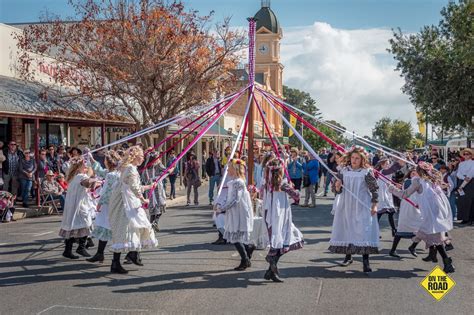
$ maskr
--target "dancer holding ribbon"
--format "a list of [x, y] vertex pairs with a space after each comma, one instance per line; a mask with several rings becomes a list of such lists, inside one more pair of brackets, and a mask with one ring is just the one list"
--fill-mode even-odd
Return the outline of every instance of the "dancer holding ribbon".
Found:
[[158, 243], [146, 213], [141, 205], [150, 203], [143, 196], [143, 192], [151, 188], [150, 186], [141, 186], [140, 181], [140, 176], [137, 170], [137, 166], [141, 165], [144, 160], [144, 154], [142, 149], [138, 146], [133, 146], [128, 149], [125, 154], [120, 168], [121, 172], [119, 183], [112, 192], [109, 204], [109, 218], [112, 229], [112, 248], [114, 255], [111, 267], [111, 272], [116, 273], [125, 274], [129, 272], [120, 265], [120, 256], [122, 252], [129, 252], [128, 256], [135, 265], [143, 266], [139, 253], [141, 249], [149, 247], [155, 247]]
[[335, 194], [341, 194], [335, 211], [330, 242], [329, 250], [334, 253], [346, 254], [345, 259], [340, 266], [348, 266], [353, 262], [352, 255], [357, 254], [362, 254], [363, 258], [363, 271], [367, 273], [372, 271], [369, 262], [369, 254], [378, 254], [379, 238], [379, 228], [377, 218], [378, 188], [377, 181], [369, 164], [366, 152], [363, 148], [357, 147], [353, 147], [345, 156], [345, 165], [338, 175], [338, 179], [335, 183]]
[[[406, 198], [416, 193], [419, 208], [423, 219], [420, 226], [413, 239], [416, 242], [425, 241], [427, 248], [430, 248], [430, 256], [435, 250], [440, 254], [443, 259], [444, 267], [444, 272], [450, 273], [455, 271], [451, 258], [447, 255], [445, 247], [446, 236], [446, 232], [450, 231], [453, 227], [452, 217], [450, 205], [448, 200], [442, 189], [444, 183], [440, 172], [434, 169], [433, 165], [424, 162], [420, 162], [415, 170], [420, 177], [414, 177], [409, 188], [401, 191], [394, 186], [389, 186], [389, 191], [400, 198]], [[436, 259], [436, 255], [432, 258]]]

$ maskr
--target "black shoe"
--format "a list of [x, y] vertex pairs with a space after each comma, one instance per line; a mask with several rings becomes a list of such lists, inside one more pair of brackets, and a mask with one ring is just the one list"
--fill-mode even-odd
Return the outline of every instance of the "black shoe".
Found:
[[265, 273], [264, 275], [264, 279], [267, 280], [271, 280], [271, 272], [272, 274], [270, 267]]
[[78, 248], [76, 251], [76, 253], [84, 257], [91, 257], [91, 256], [87, 251], [85, 248]]
[[429, 253], [427, 257], [421, 259], [426, 262], [431, 262], [436, 263], [438, 262], [437, 257], [437, 251], [434, 245], [429, 248]]
[[277, 275], [279, 274], [278, 268], [277, 265], [277, 257], [275, 256], [268, 256], [267, 254], [266, 259], [266, 261], [270, 264], [270, 268], [271, 272]]
[[250, 264], [248, 260], [241, 260], [241, 261], [240, 265], [234, 268], [235, 271], [242, 271], [251, 266], [250, 265]]
[[132, 264], [132, 263], [138, 266], [144, 266], [144, 264], [143, 264], [140, 256], [139, 253], [134, 251], [135, 252], [130, 252], [126, 255], [124, 264]]
[[97, 253], [92, 257], [85, 260], [92, 263], [96, 262], [103, 263], [104, 259], [104, 255], [102, 254]]
[[274, 282], [279, 283], [283, 283], [284, 281], [280, 278], [279, 278], [278, 274], [277, 274], [272, 271], [270, 271], [270, 279]]
[[445, 250], [448, 251], [455, 249], [454, 248], [452, 244], [453, 243], [450, 243], [445, 245]]
[[353, 260], [351, 255], [349, 254], [347, 254], [343, 262], [339, 264], [340, 266], [344, 267], [348, 266], [353, 263]]
[[85, 247], [86, 249], [93, 248], [95, 245], [92, 239], [93, 238], [87, 238], [86, 244]]
[[220, 238], [218, 239], [212, 243], [210, 244], [217, 245], [225, 245], [227, 244], [226, 240], [222, 239], [224, 238]]
[[363, 260], [363, 271], [364, 273], [368, 273], [372, 272], [372, 268], [371, 270], [369, 262], [368, 260]]
[[408, 248], [409, 252], [413, 255], [411, 256], [418, 257], [417, 253], [416, 252], [416, 244], [413, 244]]
[[453, 265], [452, 264], [452, 259], [448, 257], [444, 259], [443, 260], [444, 266], [443, 271], [446, 273], [454, 273], [455, 271], [455, 269]]
[[255, 251], [256, 247], [255, 245], [248, 245], [248, 247], [246, 249], [247, 255], [249, 259], [249, 261], [252, 257], [253, 252]]
[[463, 220], [458, 224], [467, 224], [470, 222], [467, 220]]
[[111, 269], [111, 273], [124, 274], [128, 274], [128, 271], [126, 270], [121, 266], [119, 261], [112, 261]]
[[62, 255], [63, 255], [63, 257], [71, 259], [79, 259], [79, 256], [74, 255], [72, 252], [68, 252], [64, 251]]
[[398, 258], [401, 258], [396, 251], [390, 251], [389, 254], [390, 256]]

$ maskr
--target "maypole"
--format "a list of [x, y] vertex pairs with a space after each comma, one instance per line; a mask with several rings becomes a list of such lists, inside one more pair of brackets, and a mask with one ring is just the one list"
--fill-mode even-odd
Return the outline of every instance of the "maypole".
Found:
[[252, 17], [248, 18], [249, 24], [249, 30], [248, 34], [249, 38], [248, 64], [248, 74], [250, 87], [248, 91], [248, 99], [250, 103], [247, 134], [248, 134], [248, 176], [248, 184], [253, 185], [254, 160], [254, 153], [253, 149], [254, 143], [254, 105], [252, 99], [252, 95], [254, 91], [255, 71], [255, 47], [256, 19]]

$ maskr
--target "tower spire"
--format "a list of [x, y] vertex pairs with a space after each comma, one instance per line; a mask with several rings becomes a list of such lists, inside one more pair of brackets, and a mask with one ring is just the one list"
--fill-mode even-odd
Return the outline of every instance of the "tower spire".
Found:
[[270, 8], [271, 1], [269, 0], [261, 0], [261, 7], [264, 8]]

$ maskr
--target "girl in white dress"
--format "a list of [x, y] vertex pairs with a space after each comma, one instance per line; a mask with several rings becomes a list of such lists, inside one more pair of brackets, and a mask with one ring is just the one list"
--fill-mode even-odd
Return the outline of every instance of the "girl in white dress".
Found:
[[265, 189], [263, 205], [265, 212], [265, 219], [268, 231], [270, 245], [270, 249], [265, 259], [269, 263], [269, 267], [264, 276], [265, 280], [271, 280], [275, 282], [283, 282], [279, 277], [279, 273], [277, 265], [281, 256], [290, 251], [299, 249], [303, 247], [303, 235], [293, 224], [292, 219], [291, 204], [289, 198], [290, 196], [295, 202], [299, 202], [299, 192], [291, 187], [284, 177], [284, 163], [281, 159], [275, 158], [267, 163], [265, 174], [267, 174], [265, 181]]
[[100, 191], [100, 196], [97, 207], [97, 213], [94, 225], [94, 229], [92, 235], [99, 240], [97, 252], [93, 257], [86, 260], [90, 262], [98, 262], [102, 263], [104, 259], [104, 252], [108, 241], [112, 240], [112, 233], [109, 221], [109, 203], [111, 194], [118, 182], [120, 177], [120, 173], [117, 169], [121, 158], [115, 151], [111, 150], [105, 154], [105, 165], [108, 172], [105, 176], [105, 180], [102, 188]]
[[363, 254], [363, 272], [371, 272], [369, 261], [369, 254], [375, 254], [379, 252], [379, 228], [377, 218], [378, 186], [372, 170], [370, 168], [365, 150], [359, 147], [354, 147], [345, 155], [345, 165], [339, 173], [338, 178], [335, 182], [335, 194], [341, 194], [335, 212], [330, 242], [329, 250], [334, 253], [346, 254], [345, 259], [340, 266], [349, 266], [353, 261], [352, 254]]
[[[420, 226], [422, 221], [422, 218], [420, 210], [412, 205], [403, 198], [401, 201], [399, 212], [398, 225], [393, 242], [392, 247], [389, 254], [390, 256], [400, 258], [396, 250], [399, 243], [402, 238], [407, 238], [411, 239], [414, 237]], [[414, 168], [409, 170], [409, 171], [405, 177], [405, 180], [403, 184], [403, 189], [408, 189], [412, 182], [413, 178], [420, 176], [416, 172], [416, 168]], [[412, 245], [408, 249], [413, 256], [417, 257], [415, 250], [419, 242], [412, 242]], [[412, 195], [409, 199], [415, 203], [417, 202], [416, 195]]]
[[122, 161], [120, 168], [121, 173], [119, 182], [112, 192], [109, 203], [109, 220], [112, 230], [112, 249], [114, 253], [111, 269], [111, 273], [129, 273], [120, 265], [120, 256], [121, 252], [125, 252], [129, 253], [128, 257], [133, 264], [143, 266], [138, 252], [144, 248], [157, 246], [158, 243], [148, 218], [146, 211], [142, 208], [142, 204], [148, 204], [150, 201], [143, 197], [143, 192], [151, 188], [151, 186], [142, 186], [140, 183], [140, 176], [136, 167], [144, 162], [143, 150], [138, 146], [132, 146], [126, 152]]
[[216, 204], [217, 212], [225, 212], [225, 226], [224, 239], [233, 244], [234, 244], [241, 258], [241, 262], [239, 266], [233, 269], [239, 271], [244, 270], [251, 266], [250, 260], [256, 246], [250, 245], [251, 237], [251, 233], [253, 230], [253, 209], [250, 195], [246, 187], [245, 178], [246, 171], [244, 162], [239, 159], [232, 159], [228, 164], [228, 176], [231, 178], [227, 184], [228, 188], [228, 192], [226, 200], [224, 204]]
[[99, 181], [92, 179], [87, 175], [88, 169], [83, 158], [73, 158], [70, 162], [70, 167], [66, 179], [69, 184], [68, 187], [59, 235], [65, 239], [65, 249], [63, 253], [64, 258], [76, 259], [80, 258], [72, 253], [72, 247], [76, 238], [79, 245], [76, 251], [79, 255], [86, 257], [92, 256], [87, 252], [85, 248], [87, 237], [90, 233], [92, 225], [92, 219], [88, 193], [88, 188], [94, 189], [101, 184]]
[[447, 255], [445, 247], [446, 233], [453, 228], [452, 216], [449, 202], [442, 188], [444, 184], [441, 174], [433, 168], [432, 164], [420, 162], [416, 169], [419, 176], [412, 179], [412, 183], [408, 189], [400, 190], [393, 186], [390, 186], [389, 191], [400, 198], [407, 198], [415, 194], [423, 220], [413, 240], [416, 242], [425, 241], [427, 247], [435, 248], [443, 259], [444, 267], [444, 272], [450, 273], [455, 271], [451, 258]]

